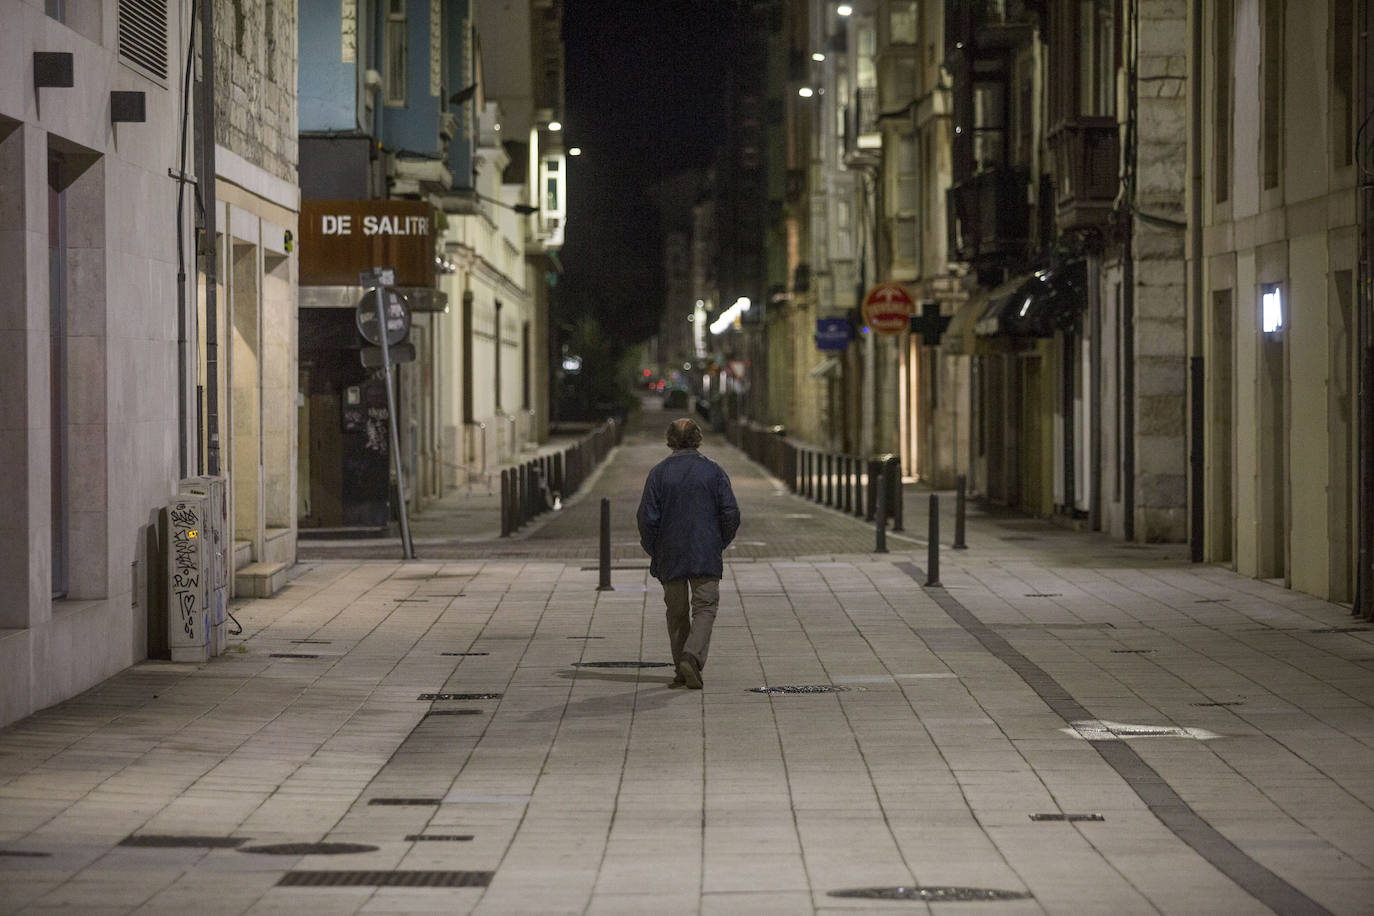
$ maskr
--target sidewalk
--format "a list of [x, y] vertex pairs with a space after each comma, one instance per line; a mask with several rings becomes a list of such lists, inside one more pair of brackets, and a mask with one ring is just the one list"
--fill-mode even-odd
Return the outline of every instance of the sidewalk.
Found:
[[[244, 631], [228, 654], [205, 665], [141, 664], [70, 701], [0, 730], [0, 913], [460, 913], [505, 914], [1008, 913], [1370, 913], [1374, 893], [1374, 628], [1351, 621], [1347, 609], [1183, 559], [1178, 547], [1134, 548], [1027, 519], [971, 514], [965, 551], [942, 551], [942, 588], [924, 588], [926, 499], [907, 497], [905, 535], [888, 535], [889, 554], [873, 554], [873, 527], [792, 495], [716, 436], [703, 448], [730, 472], [745, 518], [729, 555], [704, 691], [671, 690], [660, 592], [626, 525], [648, 466], [665, 454], [658, 426], [667, 416], [646, 416], [571, 506], [505, 546], [529, 556], [310, 561], [277, 596], [236, 605]], [[603, 497], [613, 499], [614, 591], [596, 592], [595, 531], [584, 530]], [[912, 900], [835, 895], [877, 889]]]

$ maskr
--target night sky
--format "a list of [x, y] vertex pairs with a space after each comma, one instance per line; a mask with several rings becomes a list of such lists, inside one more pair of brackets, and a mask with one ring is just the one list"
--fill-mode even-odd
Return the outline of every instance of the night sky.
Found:
[[734, 0], [565, 0], [564, 12], [566, 108], [565, 146], [581, 146], [584, 155], [569, 159], [569, 225], [561, 256], [565, 271], [554, 294], [559, 321], [583, 314], [596, 314], [623, 339], [642, 340], [656, 331], [663, 293], [661, 232], [651, 190], [656, 183], [685, 168], [709, 166], [721, 136], [721, 38], [728, 27]]

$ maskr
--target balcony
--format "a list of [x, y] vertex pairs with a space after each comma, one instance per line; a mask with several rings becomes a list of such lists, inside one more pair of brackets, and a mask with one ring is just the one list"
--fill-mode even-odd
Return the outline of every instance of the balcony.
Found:
[[1054, 167], [1056, 222], [1061, 231], [1101, 226], [1109, 220], [1119, 188], [1119, 161], [1120, 153], [1118, 124], [1114, 117], [1081, 117], [1073, 121], [1061, 122], [1047, 137]]
[[982, 267], [1001, 262], [1014, 262], [1024, 255], [1028, 239], [1027, 178], [1022, 172], [1003, 167], [981, 171], [947, 190], [948, 245], [951, 260], [965, 262]]

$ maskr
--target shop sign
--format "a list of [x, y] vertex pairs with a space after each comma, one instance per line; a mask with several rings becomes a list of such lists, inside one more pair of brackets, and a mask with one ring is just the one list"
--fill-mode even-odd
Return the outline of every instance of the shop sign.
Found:
[[379, 264], [394, 265], [396, 272], [395, 285], [403, 287], [433, 287], [435, 280], [435, 211], [428, 202], [408, 200], [348, 200], [344, 201], [302, 201], [300, 220], [300, 284], [304, 286], [352, 286], [357, 284], [359, 273]]
[[862, 314], [867, 325], [877, 333], [888, 334], [900, 334], [908, 329], [911, 315], [915, 312], [915, 303], [910, 293], [902, 285], [892, 282], [877, 284], [866, 293], [862, 305]]
[[818, 349], [825, 351], [842, 351], [846, 349], [851, 336], [851, 330], [848, 319], [841, 317], [818, 318], [815, 339]]

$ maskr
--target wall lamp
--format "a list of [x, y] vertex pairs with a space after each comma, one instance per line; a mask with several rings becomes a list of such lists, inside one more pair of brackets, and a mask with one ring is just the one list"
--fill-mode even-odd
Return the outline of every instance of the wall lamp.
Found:
[[476, 92], [477, 88], [477, 84], [473, 84], [462, 89], [455, 93], [449, 98], [449, 103], [457, 105], [462, 104], [472, 99]]
[[537, 207], [526, 204], [509, 204], [499, 200], [486, 196], [474, 191], [473, 194], [476, 199], [498, 206], [513, 210], [514, 212], [525, 215], [535, 214], [539, 212]]

